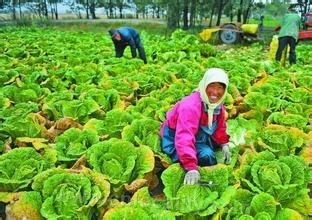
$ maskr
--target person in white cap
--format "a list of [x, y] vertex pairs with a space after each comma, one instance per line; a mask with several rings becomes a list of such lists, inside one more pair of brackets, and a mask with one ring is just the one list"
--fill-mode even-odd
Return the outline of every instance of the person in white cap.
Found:
[[218, 147], [222, 148], [224, 160], [226, 164], [230, 163], [231, 156], [228, 143], [230, 138], [226, 131], [226, 127], [225, 108], [223, 104], [229, 82], [228, 77], [224, 70], [219, 68], [209, 68], [206, 72], [197, 89], [191, 94], [179, 101], [175, 105], [171, 110], [167, 112], [166, 119], [163, 123], [160, 131], [162, 150], [171, 158], [173, 162], [179, 162], [186, 172], [184, 180], [184, 184], [194, 185], [200, 180], [200, 174], [198, 171], [198, 166], [209, 166], [217, 164], [214, 149]]

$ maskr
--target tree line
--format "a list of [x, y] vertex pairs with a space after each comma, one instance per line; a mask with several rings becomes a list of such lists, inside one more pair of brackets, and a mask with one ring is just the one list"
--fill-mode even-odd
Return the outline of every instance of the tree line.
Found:
[[[99, 16], [96, 12], [96, 8], [104, 8], [104, 13], [107, 18], [125, 18], [130, 15], [124, 13], [131, 11], [132, 18], [141, 18], [166, 19], [169, 28], [180, 28], [189, 29], [201, 24], [205, 21], [209, 26], [220, 25], [223, 16], [227, 17], [233, 22], [247, 23], [252, 11], [256, 10], [261, 12], [266, 5], [261, 1], [249, 0], [71, 0], [66, 2], [63, 0], [0, 0], [0, 9], [7, 9], [12, 15], [12, 19], [15, 20], [23, 17], [23, 12], [22, 8], [26, 8], [37, 17], [51, 19], [59, 19], [58, 4], [61, 3], [68, 5], [71, 10], [80, 18], [95, 19]], [[269, 4], [289, 4], [291, 0], [274, 0]]]

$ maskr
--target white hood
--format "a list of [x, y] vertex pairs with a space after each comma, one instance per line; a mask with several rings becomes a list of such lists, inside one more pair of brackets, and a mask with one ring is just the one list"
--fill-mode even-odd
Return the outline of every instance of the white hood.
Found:
[[[211, 68], [206, 71], [204, 76], [202, 80], [199, 83], [198, 90], [199, 90], [202, 101], [208, 105], [208, 126], [210, 129], [212, 125], [213, 115], [214, 109], [223, 102], [224, 98], [225, 98], [229, 82], [228, 77], [224, 70], [219, 68]], [[206, 93], [206, 89], [209, 84], [214, 82], [217, 82], [222, 83], [226, 85], [225, 92], [221, 99], [216, 103], [210, 103], [208, 97]]]

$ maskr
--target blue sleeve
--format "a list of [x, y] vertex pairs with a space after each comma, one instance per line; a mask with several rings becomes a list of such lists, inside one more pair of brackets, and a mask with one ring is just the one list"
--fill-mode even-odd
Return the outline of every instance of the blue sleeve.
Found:
[[137, 54], [136, 52], [136, 48], [135, 39], [138, 35], [138, 34], [133, 28], [125, 27], [124, 28], [120, 28], [119, 31], [120, 32], [122, 36], [124, 41], [128, 43], [131, 49], [131, 53], [133, 58], [135, 58]]

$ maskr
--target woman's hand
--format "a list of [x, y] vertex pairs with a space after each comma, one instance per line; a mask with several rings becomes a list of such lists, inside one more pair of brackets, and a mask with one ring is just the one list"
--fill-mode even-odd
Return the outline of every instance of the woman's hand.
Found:
[[200, 173], [196, 170], [191, 170], [187, 172], [184, 178], [184, 184], [189, 185], [193, 185], [198, 183], [200, 179]]
[[226, 144], [222, 146], [223, 160], [225, 164], [229, 164], [231, 159], [231, 154], [229, 149], [229, 145], [227, 144]]

